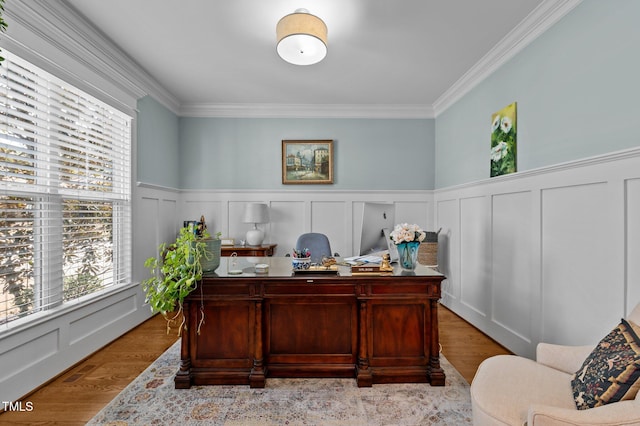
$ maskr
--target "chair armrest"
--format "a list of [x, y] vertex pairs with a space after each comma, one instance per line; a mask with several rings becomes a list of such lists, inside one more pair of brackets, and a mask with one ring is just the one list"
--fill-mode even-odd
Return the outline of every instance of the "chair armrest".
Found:
[[633, 400], [627, 400], [609, 404], [591, 409], [581, 410], [574, 410], [537, 404], [531, 405], [528, 412], [528, 426], [562, 426], [591, 425], [596, 426], [619, 425], [640, 425], [640, 404]]
[[581, 366], [587, 357], [593, 350], [595, 346], [569, 346], [544, 343], [538, 343], [536, 351], [536, 362], [564, 372], [570, 374], [575, 373]]

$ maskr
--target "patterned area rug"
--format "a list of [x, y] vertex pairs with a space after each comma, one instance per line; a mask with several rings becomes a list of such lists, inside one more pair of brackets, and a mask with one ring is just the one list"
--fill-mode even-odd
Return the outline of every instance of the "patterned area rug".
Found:
[[248, 385], [236, 386], [195, 386], [187, 390], [174, 389], [173, 378], [179, 363], [179, 341], [162, 355], [90, 421], [89, 425], [330, 425], [457, 425], [472, 424], [469, 385], [442, 355], [441, 364], [446, 374], [446, 385], [442, 387], [432, 387], [428, 384], [378, 384], [368, 388], [358, 388], [354, 379], [267, 379], [265, 389], [251, 389]]

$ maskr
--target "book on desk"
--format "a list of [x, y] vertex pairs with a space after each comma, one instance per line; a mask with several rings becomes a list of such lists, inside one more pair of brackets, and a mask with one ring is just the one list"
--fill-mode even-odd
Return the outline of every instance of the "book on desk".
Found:
[[346, 262], [351, 265], [351, 273], [354, 274], [381, 275], [392, 272], [393, 269], [390, 264], [388, 251], [383, 251], [374, 253], [366, 255], [356, 256], [344, 259]]
[[371, 273], [380, 272], [380, 265], [379, 263], [375, 264], [371, 263], [364, 263], [366, 264], [356, 265], [352, 265], [351, 268], [351, 272], [354, 273]]

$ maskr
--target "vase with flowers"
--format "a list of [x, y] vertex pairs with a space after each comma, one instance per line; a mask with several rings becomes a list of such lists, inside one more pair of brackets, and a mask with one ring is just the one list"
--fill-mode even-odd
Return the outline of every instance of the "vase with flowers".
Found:
[[401, 223], [396, 225], [390, 235], [391, 239], [396, 246], [398, 253], [399, 262], [403, 270], [413, 271], [417, 264], [417, 259], [420, 243], [426, 238], [426, 233], [416, 224]]

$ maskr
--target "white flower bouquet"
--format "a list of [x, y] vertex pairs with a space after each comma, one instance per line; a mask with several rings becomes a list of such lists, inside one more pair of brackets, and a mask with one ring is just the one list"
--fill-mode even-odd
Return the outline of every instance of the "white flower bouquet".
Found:
[[397, 245], [398, 244], [409, 242], [415, 242], [413, 241], [421, 242], [426, 238], [426, 234], [417, 224], [411, 224], [403, 223], [396, 225], [390, 235], [391, 240]]

